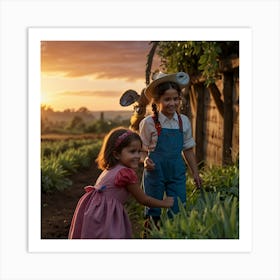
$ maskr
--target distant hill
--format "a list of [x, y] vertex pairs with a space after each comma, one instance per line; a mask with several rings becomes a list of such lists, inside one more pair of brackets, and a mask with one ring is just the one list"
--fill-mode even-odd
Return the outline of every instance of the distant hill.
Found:
[[41, 110], [41, 119], [43, 120], [47, 120], [50, 122], [68, 122], [72, 120], [75, 116], [81, 117], [85, 123], [87, 123], [96, 120], [103, 119], [107, 121], [110, 120], [116, 120], [120, 121], [125, 120], [129, 120], [133, 113], [133, 110], [129, 111], [77, 111], [73, 111], [69, 110], [61, 111], [45, 110]]
[[101, 113], [105, 114], [104, 115], [104, 119], [107, 120], [112, 120], [116, 119], [125, 120], [130, 119], [133, 113], [133, 110], [129, 111], [103, 111], [105, 112], [97, 111], [92, 111], [91, 113], [96, 119], [100, 119], [101, 117]]

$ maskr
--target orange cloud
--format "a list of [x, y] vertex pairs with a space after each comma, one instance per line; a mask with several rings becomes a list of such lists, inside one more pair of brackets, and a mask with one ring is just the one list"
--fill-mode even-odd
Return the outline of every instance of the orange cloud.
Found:
[[41, 41], [41, 71], [48, 74], [58, 74], [69, 77], [94, 76], [95, 79], [125, 79], [129, 81], [133, 81], [137, 79], [145, 79], [145, 69], [147, 60], [147, 56], [151, 48], [150, 42], [146, 41]]
[[84, 97], [95, 97], [110, 98], [115, 97], [120, 95], [120, 92], [116, 91], [105, 90], [103, 91], [69, 91], [57, 92], [56, 95], [62, 97], [62, 96], [67, 97], [71, 96]]

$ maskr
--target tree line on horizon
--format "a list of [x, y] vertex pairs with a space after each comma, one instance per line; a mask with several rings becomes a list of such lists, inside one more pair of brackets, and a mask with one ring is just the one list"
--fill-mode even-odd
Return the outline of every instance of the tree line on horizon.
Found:
[[130, 123], [129, 119], [130, 119], [131, 112], [117, 112], [113, 114], [112, 112], [106, 112], [102, 111], [98, 112], [99, 116], [94, 115], [92, 112], [85, 107], [82, 107], [78, 109], [66, 109], [63, 111], [55, 111], [49, 106], [45, 105], [41, 105], [41, 134], [56, 133], [64, 133], [62, 134], [71, 133], [77, 134], [86, 133], [107, 133], [113, 128], [117, 126], [123, 126], [128, 127]]

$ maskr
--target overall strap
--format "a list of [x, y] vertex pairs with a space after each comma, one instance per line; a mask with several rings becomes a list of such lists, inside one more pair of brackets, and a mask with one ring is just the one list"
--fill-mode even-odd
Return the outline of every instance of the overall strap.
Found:
[[179, 128], [180, 132], [183, 132], [183, 128], [182, 119], [179, 113], [177, 112], [178, 119], [179, 123]]
[[159, 121], [155, 115], [152, 116], [152, 117], [154, 121], [155, 127], [157, 131], [158, 137], [160, 135], [161, 131], [161, 125]]
[[[157, 131], [158, 136], [160, 135], [161, 131], [161, 125], [159, 121], [154, 114], [152, 117], [154, 121], [155, 125], [155, 127]], [[183, 128], [182, 119], [179, 113], [177, 112], [178, 119], [179, 123], [179, 128], [180, 132], [183, 132]]]

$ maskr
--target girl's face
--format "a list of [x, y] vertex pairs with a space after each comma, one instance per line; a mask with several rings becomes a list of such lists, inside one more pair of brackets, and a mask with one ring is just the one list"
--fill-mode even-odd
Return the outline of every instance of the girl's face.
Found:
[[180, 101], [181, 99], [177, 90], [172, 88], [166, 90], [164, 94], [160, 97], [159, 102], [159, 108], [162, 113], [169, 118], [172, 118], [174, 114], [178, 108], [180, 104]]
[[120, 153], [116, 154], [115, 153], [116, 160], [117, 158], [122, 165], [123, 163], [123, 165], [133, 169], [137, 169], [139, 164], [140, 158], [141, 148], [141, 142], [137, 140], [133, 140], [128, 146], [124, 147]]

